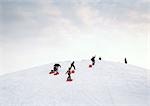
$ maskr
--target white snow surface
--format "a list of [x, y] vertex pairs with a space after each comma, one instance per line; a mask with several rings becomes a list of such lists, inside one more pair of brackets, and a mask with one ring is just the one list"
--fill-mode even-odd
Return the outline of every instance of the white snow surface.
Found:
[[87, 60], [83, 60], [75, 62], [76, 70], [75, 74], [71, 74], [73, 81], [71, 82], [66, 82], [67, 75], [65, 73], [70, 65], [71, 61], [61, 62], [62, 68], [59, 70], [60, 74], [56, 76], [48, 74], [52, 68], [54, 64], [49, 64], [21, 71], [22, 72], [17, 72], [0, 76], [0, 106], [149, 106], [150, 90], [150, 81], [148, 78], [148, 73], [150, 70], [143, 69], [138, 67], [126, 64], [121, 63], [117, 63], [105, 61], [97, 61], [94, 67], [90, 69], [88, 66], [91, 62]]

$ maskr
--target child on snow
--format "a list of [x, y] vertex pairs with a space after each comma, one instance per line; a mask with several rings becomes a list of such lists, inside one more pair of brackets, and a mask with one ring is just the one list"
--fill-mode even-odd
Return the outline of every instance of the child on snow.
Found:
[[95, 65], [95, 57], [97, 56], [93, 56], [91, 59], [92, 63], [92, 65]]
[[68, 74], [67, 81], [72, 81], [71, 76], [71, 67], [69, 67], [67, 72], [65, 73]]
[[[76, 69], [74, 63], [75, 63], [74, 60], [71, 64], [71, 66], [69, 67], [67, 72], [65, 73], [68, 74], [67, 81], [72, 81], [71, 77], [71, 73], [72, 73], [76, 72], [74, 71]], [[74, 70], [71, 70], [72, 66], [74, 69]]]
[[127, 59], [125, 57], [124, 62], [125, 60], [125, 64], [127, 64]]
[[56, 73], [56, 74], [60, 74], [58, 72], [58, 68], [62, 66], [59, 64], [54, 64], [53, 69], [54, 70], [51, 70], [50, 74], [57, 72]]

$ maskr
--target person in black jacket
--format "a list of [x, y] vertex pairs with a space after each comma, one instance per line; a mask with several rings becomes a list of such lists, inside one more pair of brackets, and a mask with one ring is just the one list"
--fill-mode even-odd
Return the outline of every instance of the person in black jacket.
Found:
[[91, 59], [92, 63], [92, 65], [95, 65], [95, 57], [97, 56], [93, 56]]
[[125, 57], [124, 62], [125, 60], [125, 64], [127, 64], [127, 59]]

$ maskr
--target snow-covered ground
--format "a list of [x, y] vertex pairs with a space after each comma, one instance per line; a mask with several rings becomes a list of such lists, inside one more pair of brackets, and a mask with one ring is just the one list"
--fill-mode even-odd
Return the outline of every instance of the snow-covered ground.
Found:
[[97, 61], [95, 66], [92, 68], [87, 68], [90, 61], [82, 60], [75, 63], [77, 69], [76, 73], [72, 75], [73, 82], [66, 82], [67, 75], [65, 73], [70, 65], [70, 61], [60, 63], [62, 67], [58, 76], [50, 75], [48, 74], [53, 65], [53, 64], [44, 65], [19, 72], [14, 73], [0, 76], [0, 106], [150, 106], [148, 100], [150, 97], [150, 81], [148, 78], [148, 73], [150, 70], [143, 69], [138, 67], [124, 64], [111, 62], [101, 61]]

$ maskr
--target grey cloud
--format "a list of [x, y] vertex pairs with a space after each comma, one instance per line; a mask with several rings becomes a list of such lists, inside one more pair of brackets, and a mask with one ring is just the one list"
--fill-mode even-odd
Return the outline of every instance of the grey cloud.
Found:
[[[54, 23], [54, 19], [56, 22], [57, 18], [56, 16], [53, 16], [43, 12], [44, 7], [45, 9], [44, 4], [42, 7], [41, 4], [41, 0], [35, 1], [20, 1], [18, 0], [14, 1], [8, 0], [6, 1], [1, 2], [1, 7], [2, 9], [0, 15], [1, 13], [1, 26], [3, 26], [2, 32], [3, 32], [1, 36], [5, 37], [4, 36], [4, 34], [10, 37], [14, 38], [16, 35], [16, 37], [20, 37], [27, 36], [25, 37], [32, 35], [32, 36], [37, 35], [37, 34], [33, 32], [37, 32], [37, 30], [47, 26], [50, 24]], [[46, 9], [50, 11], [54, 11], [52, 10], [47, 6]], [[49, 5], [48, 3], [47, 5]]]
[[[36, 33], [32, 33], [38, 30], [39, 30], [44, 27], [53, 26], [57, 29], [59, 26], [61, 22], [60, 20], [63, 18], [70, 21], [73, 25], [78, 27], [82, 27], [84, 23], [82, 21], [78, 16], [76, 12], [81, 7], [87, 6], [88, 7], [93, 9], [94, 10], [98, 11], [99, 15], [99, 16], [96, 17], [101, 17], [109, 19], [113, 21], [117, 21], [121, 23], [123, 22], [127, 22], [130, 24], [134, 23], [145, 24], [149, 22], [150, 21], [149, 16], [150, 11], [149, 6], [150, 8], [150, 2], [145, 2], [145, 0], [93, 0], [43, 0], [1, 0], [1, 7], [2, 9], [0, 15], [1, 13], [1, 24], [3, 27], [3, 32], [8, 35], [11, 34], [11, 36], [14, 35], [26, 36], [29, 35], [36, 35]], [[53, 11], [52, 6], [54, 6], [61, 12], [61, 16], [57, 16], [49, 14], [44, 12], [44, 10], [46, 10], [50, 12]], [[131, 13], [133, 10], [133, 14]], [[24, 34], [21, 33], [24, 32]]]
[[[71, 20], [77, 24], [82, 25], [82, 22], [78, 17], [75, 12], [76, 10], [77, 9], [81, 7], [87, 7], [85, 6], [92, 8], [97, 11], [99, 12], [99, 16], [102, 17], [109, 19], [113, 21], [115, 20], [116, 21], [120, 22], [120, 24], [123, 23], [135, 24], [139, 23], [140, 24], [145, 24], [149, 22], [150, 22], [149, 14], [150, 12], [150, 2], [148, 2], [144, 0], [93, 0], [70, 0], [53, 0], [52, 2], [59, 8], [60, 8], [64, 16], [65, 17]], [[131, 12], [134, 12], [132, 15]]]
[[[127, 21], [132, 23], [133, 22], [136, 20], [139, 20], [137, 21], [141, 20], [141, 22], [144, 21], [143, 22], [147, 20], [143, 20], [144, 19], [140, 16], [146, 15], [150, 15], [148, 14], [150, 10], [149, 11], [150, 3], [141, 2], [141, 0], [123, 0], [125, 1], [119, 0], [111, 0], [111, 2], [103, 2], [92, 4], [93, 9], [94, 8], [97, 8], [100, 14], [101, 15], [105, 17], [115, 18], [121, 22], [123, 22], [121, 21], [127, 22]], [[133, 19], [132, 16], [127, 15], [132, 11], [136, 12], [136, 15], [139, 15], [138, 19]]]

